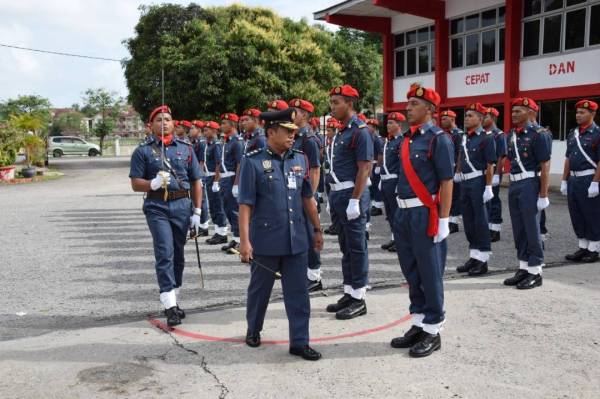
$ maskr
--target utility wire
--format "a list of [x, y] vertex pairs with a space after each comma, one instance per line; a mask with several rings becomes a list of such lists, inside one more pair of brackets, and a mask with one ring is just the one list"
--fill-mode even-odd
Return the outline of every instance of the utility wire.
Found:
[[100, 60], [118, 62], [122, 62], [122, 60], [110, 58], [98, 57], [76, 54], [60, 52], [46, 50], [34, 49], [30, 48], [22, 47], [0, 43], [0, 47], [4, 47], [9, 48], [34, 52], [44, 53], [63, 56], [75, 57], [80, 58]]

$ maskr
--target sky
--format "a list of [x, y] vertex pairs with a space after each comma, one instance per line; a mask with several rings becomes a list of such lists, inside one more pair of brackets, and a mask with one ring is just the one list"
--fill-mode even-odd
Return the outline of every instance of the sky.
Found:
[[[168, 2], [185, 5], [191, 1], [97, 0], [0, 0], [0, 44], [118, 59], [129, 57], [128, 53], [121, 41], [133, 36], [135, 26], [140, 16], [138, 6]], [[115, 92], [124, 97], [128, 94], [120, 62], [90, 60], [37, 53], [0, 47], [0, 101], [19, 96], [33, 94], [48, 98], [55, 108], [68, 107], [75, 103], [80, 103], [83, 92], [89, 88], [104, 88]], [[309, 1], [277, 0], [262, 1], [248, 0], [229, 1], [223, 0], [196, 0], [196, 4], [203, 6], [222, 6], [234, 3], [272, 8], [280, 15], [298, 20], [304, 17], [313, 23], [312, 13], [340, 2], [340, 0], [313, 0]]]

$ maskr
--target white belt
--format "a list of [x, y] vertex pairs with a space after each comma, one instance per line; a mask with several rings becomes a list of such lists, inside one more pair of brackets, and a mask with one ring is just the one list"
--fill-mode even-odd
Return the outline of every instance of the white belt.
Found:
[[483, 172], [479, 170], [469, 173], [460, 173], [460, 177], [461, 181], [464, 181], [476, 178], [482, 176], [483, 176]]
[[350, 181], [343, 181], [345, 182], [335, 183], [330, 183], [330, 187], [331, 191], [340, 191], [346, 189], [351, 188], [355, 186], [354, 182]]
[[512, 182], [520, 181], [523, 180], [536, 177], [537, 173], [532, 171], [528, 171], [526, 172], [515, 174], [510, 174], [508, 179]]
[[235, 176], [235, 172], [225, 172], [220, 175], [220, 178], [226, 178], [230, 177]]
[[205, 172], [205, 175], [209, 177], [214, 176], [215, 176], [215, 172]]
[[570, 171], [570, 175], [576, 177], [580, 177], [592, 175], [595, 175], [596, 171], [595, 169], [586, 169], [588, 170], [578, 171]]
[[387, 174], [385, 175], [381, 175], [381, 177], [380, 177], [382, 181], [393, 179], [399, 178], [397, 174]]
[[[399, 208], [403, 209], [419, 207], [424, 206], [424, 205], [421, 200], [417, 197], [408, 199], [401, 199], [397, 196], [397, 203]], [[435, 200], [435, 195], [431, 197]]]

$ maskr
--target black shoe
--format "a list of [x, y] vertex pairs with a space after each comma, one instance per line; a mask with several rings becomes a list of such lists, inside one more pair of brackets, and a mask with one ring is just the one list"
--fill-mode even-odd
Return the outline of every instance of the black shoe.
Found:
[[336, 229], [334, 225], [332, 223], [328, 228], [324, 230], [324, 233], [328, 235], [336, 235], [338, 234]]
[[170, 308], [165, 310], [165, 315], [167, 320], [167, 324], [170, 328], [171, 327], [181, 324], [181, 320], [178, 314], [176, 305]]
[[458, 233], [459, 231], [459, 227], [457, 223], [450, 222], [449, 225], [449, 234]]
[[390, 343], [393, 348], [410, 348], [419, 341], [423, 332], [423, 328], [413, 325], [402, 337], [393, 338]]
[[323, 288], [322, 281], [320, 280], [315, 281], [308, 279], [308, 292], [315, 292], [323, 290]]
[[340, 310], [336, 313], [336, 319], [341, 320], [347, 320], [352, 319], [358, 317], [367, 313], [367, 309], [365, 300], [359, 300], [352, 298], [351, 299], [350, 303], [344, 308]]
[[501, 236], [499, 231], [490, 230], [490, 238], [491, 242], [496, 242], [500, 241]]
[[390, 242], [381, 245], [381, 249], [385, 250], [389, 250], [389, 248], [395, 244], [393, 240], [388, 241]]
[[212, 237], [206, 240], [206, 243], [210, 245], [213, 245], [224, 244], [228, 242], [227, 240], [227, 236], [225, 236], [215, 233]]
[[486, 274], [488, 271], [488, 263], [477, 260], [475, 260], [472, 265], [468, 272], [469, 277], [470, 276], [480, 276]]
[[588, 251], [588, 255], [585, 256], [581, 261], [585, 263], [593, 263], [598, 261], [600, 257], [598, 252], [592, 251]]
[[327, 306], [326, 311], [330, 313], [336, 313], [341, 310], [348, 306], [350, 304], [352, 297], [348, 294], [344, 294], [335, 304], [331, 304]]
[[466, 273], [470, 271], [471, 267], [473, 267], [475, 263], [477, 260], [470, 258], [464, 265], [460, 266], [457, 267], [456, 271], [459, 273]]
[[306, 360], [313, 361], [319, 360], [322, 357], [320, 353], [316, 351], [306, 344], [305, 346], [299, 347], [290, 347], [289, 352], [291, 354], [297, 356], [299, 356]]
[[503, 283], [504, 285], [511, 286], [515, 286], [521, 281], [528, 276], [528, 271], [523, 269], [519, 269], [515, 274], [513, 277], [505, 279]]
[[586, 249], [579, 248], [575, 253], [566, 255], [565, 258], [566, 260], [574, 262], [580, 262], [588, 255], [589, 251]]
[[389, 252], [395, 252], [393, 253], [397, 252], [397, 249], [395, 243], [393, 244], [395, 245], [390, 246], [388, 249]]
[[542, 277], [540, 273], [536, 275], [528, 273], [528, 275], [517, 284], [516, 287], [518, 289], [531, 289], [540, 286], [542, 286]]
[[260, 334], [259, 332], [255, 332], [253, 333], [248, 331], [246, 335], [245, 342], [249, 347], [253, 347], [253, 348], [257, 347], [261, 345], [261, 339]]
[[180, 319], [185, 319], [186, 315], [183, 309], [180, 308], [179, 305], [176, 305], [176, 309], [177, 315], [178, 315]]
[[234, 255], [239, 253], [239, 243], [232, 241], [233, 242], [228, 245], [229, 248], [226, 250], [224, 251], [228, 254], [230, 254]]
[[428, 333], [423, 331], [421, 338], [416, 344], [411, 347], [409, 351], [409, 355], [416, 358], [425, 357], [431, 355], [433, 352], [441, 349], [441, 337], [439, 333], [434, 335]]
[[382, 209], [378, 208], [373, 206], [372, 208], [371, 206], [370, 215], [373, 216], [381, 216], [383, 213]]
[[227, 251], [231, 248], [235, 248], [237, 244], [235, 240], [231, 240], [227, 245], [221, 247], [222, 252], [223, 251]]

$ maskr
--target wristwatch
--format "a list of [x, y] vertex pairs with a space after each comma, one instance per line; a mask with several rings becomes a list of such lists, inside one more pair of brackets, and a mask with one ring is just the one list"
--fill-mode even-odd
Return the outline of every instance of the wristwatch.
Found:
[[314, 231], [314, 233], [320, 232], [323, 233], [323, 228], [321, 227], [317, 228], [315, 227], [313, 231]]

